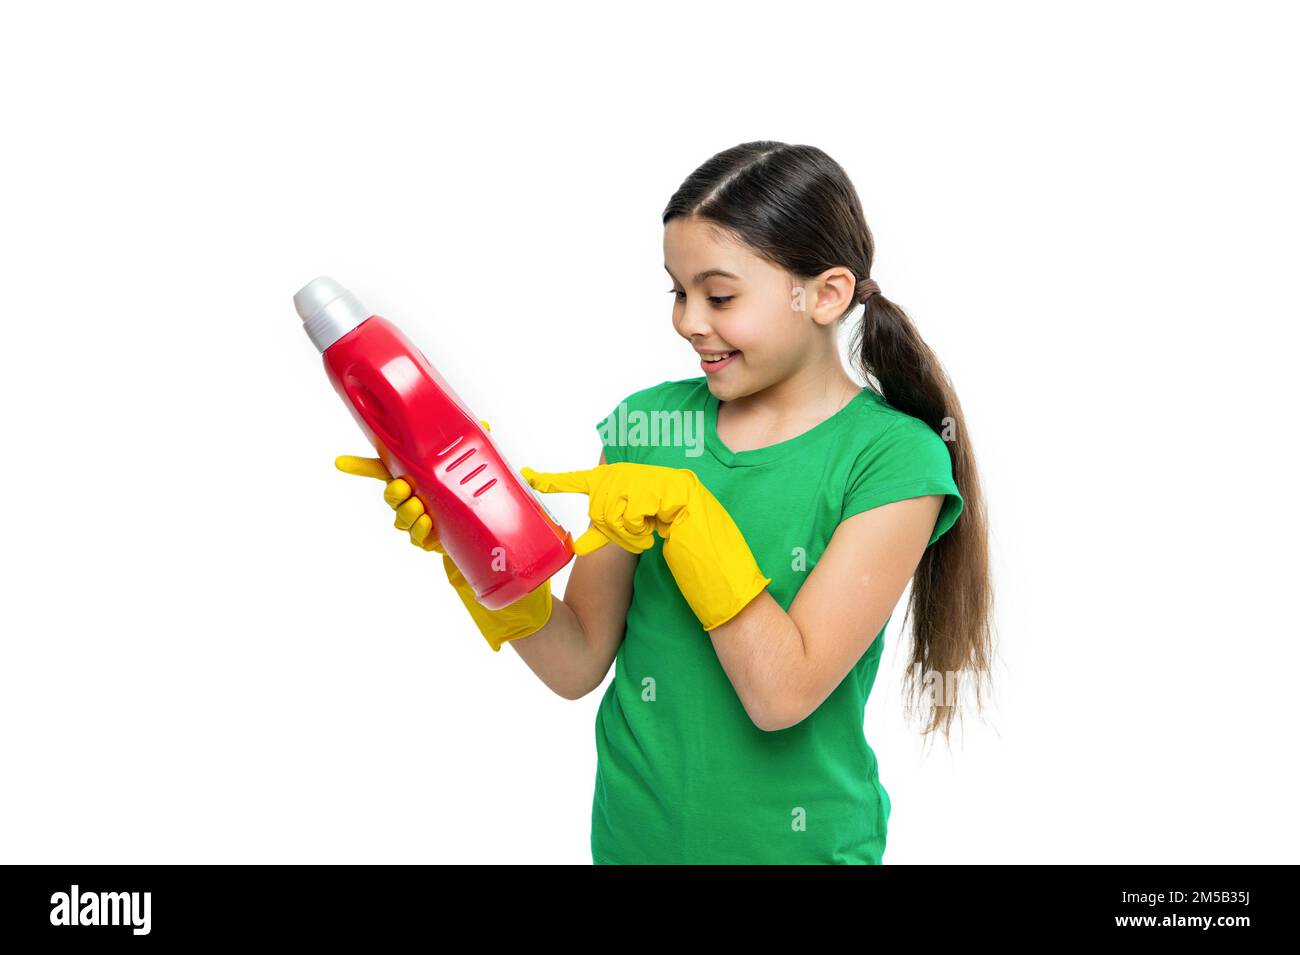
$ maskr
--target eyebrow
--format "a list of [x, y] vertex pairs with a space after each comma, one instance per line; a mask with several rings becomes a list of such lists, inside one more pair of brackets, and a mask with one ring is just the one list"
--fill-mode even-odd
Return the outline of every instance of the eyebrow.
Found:
[[[721, 269], [713, 268], [701, 272], [694, 276], [694, 284], [702, 283], [706, 279], [710, 277], [720, 277], [740, 280], [740, 276], [734, 274]], [[665, 262], [664, 266], [665, 270], [669, 272], [670, 277], [673, 277]]]

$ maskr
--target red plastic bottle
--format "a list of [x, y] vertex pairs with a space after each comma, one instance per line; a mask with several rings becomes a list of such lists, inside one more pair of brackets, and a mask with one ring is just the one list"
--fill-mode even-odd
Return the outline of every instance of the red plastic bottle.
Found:
[[573, 555], [573, 540], [522, 477], [509, 465], [479, 421], [427, 359], [390, 321], [369, 313], [353, 295], [328, 276], [311, 281], [293, 297], [308, 335], [321, 352], [327, 375], [393, 477], [405, 477], [431, 517], [440, 542], [474, 590], [478, 603], [492, 611], [518, 601], [564, 567]]

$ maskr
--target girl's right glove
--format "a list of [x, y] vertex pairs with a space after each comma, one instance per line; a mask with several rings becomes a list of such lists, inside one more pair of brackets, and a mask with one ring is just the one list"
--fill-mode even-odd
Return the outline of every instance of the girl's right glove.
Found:
[[443, 555], [444, 572], [478, 628], [494, 652], [499, 652], [503, 643], [530, 635], [543, 627], [550, 620], [553, 604], [549, 579], [515, 603], [496, 611], [488, 610], [476, 601], [473, 589], [440, 544], [431, 516], [425, 512], [424, 504], [414, 495], [408, 482], [401, 478], [393, 479], [380, 459], [343, 455], [335, 459], [336, 468], [347, 473], [385, 481], [384, 499], [396, 512], [395, 527], [408, 533], [412, 544], [426, 551], [435, 551]]
[[655, 530], [663, 539], [663, 557], [681, 592], [706, 632], [724, 624], [737, 614], [772, 582], [760, 569], [742, 533], [726, 509], [690, 469], [620, 462], [574, 472], [540, 473], [524, 467], [520, 472], [538, 492], [577, 492], [589, 494], [589, 514], [594, 526], [575, 541], [575, 552], [582, 556], [612, 541], [634, 554], [653, 547]]

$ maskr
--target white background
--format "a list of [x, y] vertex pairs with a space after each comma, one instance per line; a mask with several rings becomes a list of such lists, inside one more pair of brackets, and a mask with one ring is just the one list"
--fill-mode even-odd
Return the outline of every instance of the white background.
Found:
[[[4, 134], [0, 251], [4, 311], [3, 628], [0, 674], [0, 861], [24, 863], [325, 862], [588, 862], [596, 708], [604, 688], [575, 703], [550, 694], [510, 649], [491, 653], [430, 556], [395, 530], [379, 484], [335, 471], [336, 454], [372, 452], [327, 381], [290, 299], [313, 276], [331, 274], [414, 339], [482, 418], [514, 465], [565, 471], [596, 464], [596, 422], [632, 390], [701, 372], [671, 323], [659, 214], [681, 180], [715, 152], [757, 138], [818, 145], [850, 172], [878, 244], [873, 276], [909, 313], [953, 376], [990, 497], [999, 644], [995, 695], [953, 744], [926, 752], [902, 712], [899, 612], [865, 721], [894, 805], [885, 862], [1284, 862], [1295, 861], [1294, 417], [1291, 398], [1297, 244], [1294, 35], [1279, 4], [667, 4], [628, 9], [591, 4], [499, 4], [469, 12], [413, 4], [247, 3], [10, 6], [0, 20]], [[570, 529], [585, 528], [585, 497], [547, 498]]]

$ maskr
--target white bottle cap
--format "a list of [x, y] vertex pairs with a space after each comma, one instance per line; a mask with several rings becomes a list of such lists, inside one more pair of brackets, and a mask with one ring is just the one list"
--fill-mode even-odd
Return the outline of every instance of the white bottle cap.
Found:
[[357, 298], [332, 278], [321, 276], [311, 281], [294, 295], [294, 305], [304, 324], [304, 329], [319, 351], [323, 352], [342, 337], [371, 316]]

